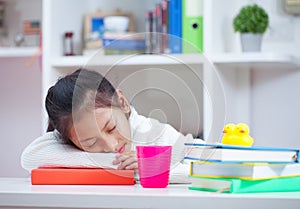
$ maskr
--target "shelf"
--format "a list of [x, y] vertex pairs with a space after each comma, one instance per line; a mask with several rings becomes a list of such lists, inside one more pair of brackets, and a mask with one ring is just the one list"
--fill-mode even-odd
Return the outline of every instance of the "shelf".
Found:
[[203, 63], [203, 59], [200, 54], [198, 60], [196, 56], [192, 54], [162, 54], [160, 55], [111, 55], [107, 56], [103, 55], [89, 56], [83, 56], [61, 57], [57, 58], [53, 60], [52, 65], [54, 67], [66, 67], [83, 66], [87, 65], [88, 66], [108, 66], [116, 64], [125, 66], [136, 65], [169, 65], [186, 63], [193, 64], [198, 64]]
[[[160, 55], [111, 55], [107, 56], [103, 55], [91, 56], [81, 56], [63, 57], [59, 57], [53, 60], [52, 65], [54, 67], [62, 68], [67, 67], [90, 66], [108, 66], [116, 64], [124, 66], [137, 65], [170, 65], [186, 63], [191, 64], [202, 64], [205, 58], [199, 54], [198, 57], [193, 54], [164, 54]], [[205, 57], [211, 62], [218, 65], [250, 65], [275, 65], [280, 64], [300, 66], [300, 59], [292, 55], [287, 54], [265, 53], [226, 53], [222, 54], [207, 55], [209, 56]]]
[[227, 53], [214, 55], [213, 54], [212, 59], [214, 63], [224, 63], [222, 64], [229, 63], [244, 63], [248, 62], [248, 63], [252, 62], [256, 63], [259, 62], [264, 63], [273, 62], [289, 63], [293, 61], [293, 56], [291, 55], [286, 54], [266, 53], [262, 53], [250, 52], [248, 53]]
[[240, 65], [249, 65], [254, 67], [263, 66], [270, 66], [270, 67], [278, 65], [300, 66], [300, 58], [290, 54], [281, 54], [265, 52], [259, 53], [253, 52], [250, 52], [246, 53], [232, 53], [216, 54], [211, 56], [211, 61], [216, 64], [223, 65], [231, 65], [233, 64], [237, 66]]
[[0, 47], [0, 58], [15, 57], [29, 57], [34, 55], [38, 53], [39, 48], [37, 47]]

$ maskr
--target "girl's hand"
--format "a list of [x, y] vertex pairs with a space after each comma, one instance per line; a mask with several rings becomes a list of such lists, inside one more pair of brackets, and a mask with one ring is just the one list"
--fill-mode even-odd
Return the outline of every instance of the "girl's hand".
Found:
[[113, 161], [114, 166], [115, 165], [120, 164], [118, 168], [119, 169], [133, 170], [137, 170], [138, 167], [137, 162], [136, 152], [135, 151], [131, 151], [129, 152], [118, 154], [116, 156], [116, 160]]

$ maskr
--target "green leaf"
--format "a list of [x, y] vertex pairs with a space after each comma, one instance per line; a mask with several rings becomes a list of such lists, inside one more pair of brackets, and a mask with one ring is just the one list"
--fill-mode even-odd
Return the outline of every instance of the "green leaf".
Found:
[[264, 33], [268, 27], [269, 23], [269, 19], [268, 15], [264, 9], [256, 4], [252, 4], [254, 5], [248, 5], [241, 8], [239, 12], [235, 17], [233, 20], [233, 25], [235, 33], [236, 32], [245, 33], [245, 32], [252, 33]]

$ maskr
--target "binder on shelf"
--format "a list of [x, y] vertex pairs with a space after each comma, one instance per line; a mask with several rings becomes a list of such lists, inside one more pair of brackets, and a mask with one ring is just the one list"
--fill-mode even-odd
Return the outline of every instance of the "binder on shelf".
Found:
[[168, 32], [168, 28], [169, 22], [168, 18], [169, 8], [169, 4], [167, 0], [163, 0], [161, 3], [161, 12], [162, 16], [161, 23], [161, 28], [162, 32], [161, 36], [161, 53], [169, 53], [169, 49]]
[[153, 53], [161, 53], [162, 49], [162, 35], [161, 37], [162, 29], [162, 24], [161, 26], [162, 20], [162, 12], [161, 5], [162, 4], [158, 3], [155, 5], [154, 16], [154, 29], [155, 33], [154, 44]]
[[154, 12], [150, 11], [149, 10], [146, 14], [146, 32], [145, 37], [146, 49], [146, 53], [149, 54], [153, 53], [154, 43], [154, 29]]
[[169, 35], [170, 33], [169, 40], [169, 44], [170, 52], [173, 53], [182, 53], [182, 0], [170, 0], [169, 5], [169, 10], [170, 8], [169, 15]]
[[182, 47], [183, 53], [202, 53], [203, 51], [203, 0], [183, 0], [182, 11]]

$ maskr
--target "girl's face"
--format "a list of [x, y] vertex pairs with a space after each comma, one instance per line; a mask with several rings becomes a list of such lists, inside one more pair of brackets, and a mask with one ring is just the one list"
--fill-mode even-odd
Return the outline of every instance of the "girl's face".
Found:
[[85, 151], [90, 152], [129, 152], [131, 149], [131, 134], [129, 122], [126, 116], [126, 114], [130, 112], [130, 108], [127, 101], [124, 96], [120, 102], [125, 102], [125, 107], [122, 103], [122, 108], [118, 108], [114, 107], [110, 108], [99, 108], [81, 115], [80, 120], [76, 120], [73, 125], [70, 131], [70, 137], [72, 141], [76, 146]]

